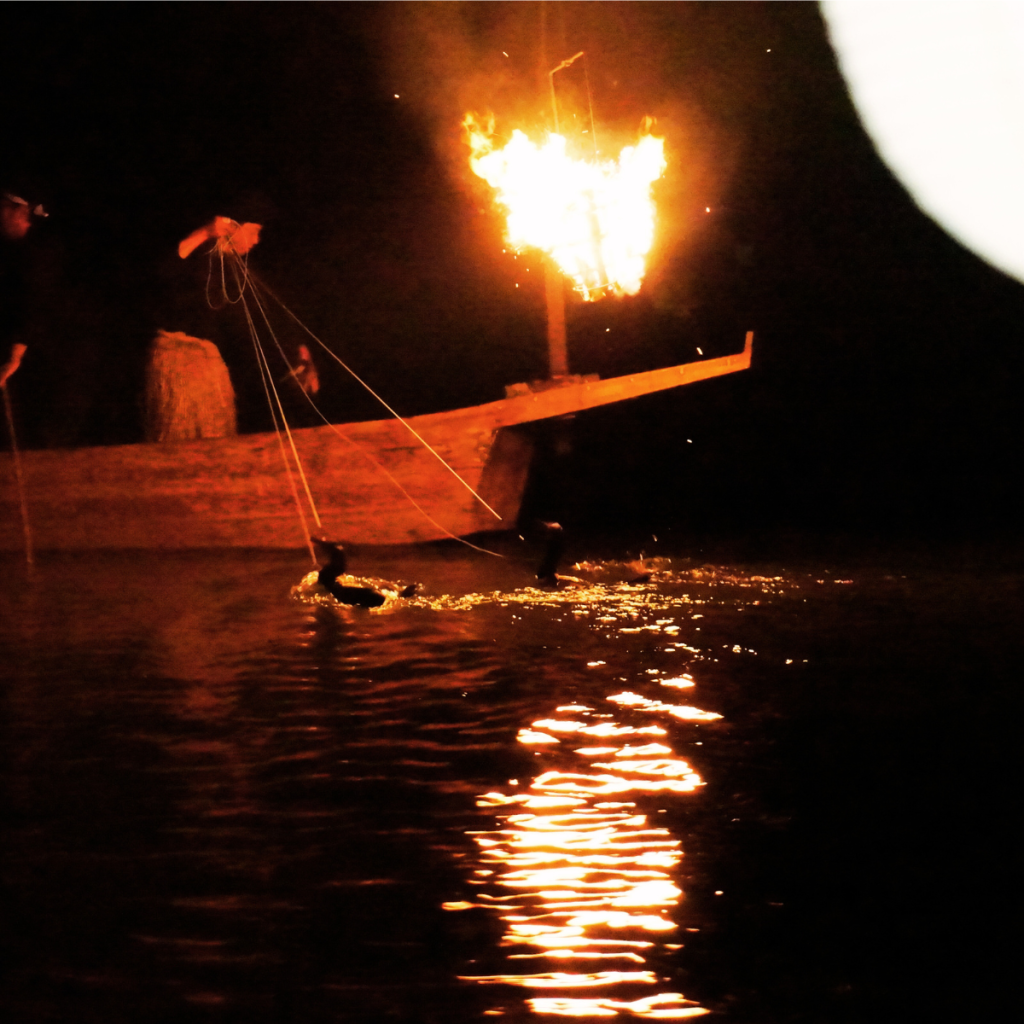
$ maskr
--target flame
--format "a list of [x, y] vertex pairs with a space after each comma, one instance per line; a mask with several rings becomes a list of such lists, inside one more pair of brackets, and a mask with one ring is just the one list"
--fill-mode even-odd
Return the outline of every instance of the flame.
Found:
[[646, 259], [654, 239], [655, 209], [650, 189], [665, 169], [664, 140], [644, 133], [636, 145], [623, 148], [616, 160], [578, 159], [569, 154], [565, 136], [549, 132], [543, 144], [537, 144], [521, 131], [514, 129], [510, 140], [501, 150], [494, 147], [493, 126], [482, 127], [471, 114], [463, 121], [469, 135], [471, 169], [495, 189], [497, 202], [507, 211], [507, 242], [518, 251], [528, 246], [544, 251], [573, 282], [575, 288], [588, 302], [609, 290], [617, 295], [638, 293], [644, 276]]

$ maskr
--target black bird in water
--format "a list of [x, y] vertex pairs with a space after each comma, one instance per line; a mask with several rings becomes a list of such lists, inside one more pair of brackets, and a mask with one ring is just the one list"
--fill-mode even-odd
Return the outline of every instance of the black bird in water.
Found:
[[551, 588], [568, 587], [580, 587], [588, 585], [586, 581], [575, 577], [559, 574], [556, 570], [563, 556], [566, 542], [564, 530], [560, 524], [555, 522], [541, 522], [540, 526], [547, 539], [547, 544], [536, 573], [539, 584], [543, 587]]
[[[536, 572], [537, 579], [541, 586], [550, 588], [583, 586], [587, 585], [586, 581], [576, 577], [560, 575], [556, 570], [563, 556], [566, 543], [565, 533], [561, 525], [555, 522], [540, 522], [540, 526], [547, 539], [547, 544]], [[623, 582], [629, 585], [647, 584], [652, 578], [652, 572], [645, 567], [642, 555], [639, 561], [630, 565], [630, 569], [634, 570], [634, 575]]]
[[[318, 573], [317, 581], [340, 603], [348, 605], [369, 608], [380, 607], [386, 603], [387, 595], [376, 589], [364, 586], [352, 586], [339, 583], [338, 577], [347, 573], [347, 561], [343, 546], [339, 543], [318, 538], [311, 538], [312, 542], [325, 563]], [[411, 584], [402, 589], [395, 584], [394, 595], [398, 597], [410, 597], [416, 592], [418, 584]]]
[[644, 563], [642, 553], [639, 561], [630, 564], [629, 568], [637, 572], [635, 575], [625, 581], [627, 585], [637, 585], [650, 582], [653, 576], [652, 571], [647, 569]]
[[559, 577], [556, 570], [564, 552], [565, 544], [564, 530], [558, 522], [541, 522], [540, 525], [547, 538], [547, 545], [536, 573], [537, 581], [543, 586], [554, 587], [558, 585]]

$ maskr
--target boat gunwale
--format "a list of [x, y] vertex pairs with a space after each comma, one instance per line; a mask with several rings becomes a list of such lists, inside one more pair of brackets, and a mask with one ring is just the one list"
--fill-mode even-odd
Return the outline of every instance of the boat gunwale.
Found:
[[[393, 418], [294, 428], [291, 432], [298, 442], [327, 433], [341, 434], [352, 441], [389, 439], [396, 449], [419, 444], [409, 436], [407, 424], [421, 434], [429, 434], [436, 429], [449, 429], [462, 421], [487, 432], [569, 414], [646, 395], [750, 368], [753, 333], [748, 331], [743, 352], [617, 377], [594, 380], [571, 380], [567, 383], [478, 405], [415, 415], [401, 419]], [[251, 451], [261, 445], [276, 442], [275, 433], [267, 431], [226, 437], [159, 442], [134, 442], [128, 444], [61, 449], [39, 449], [22, 452], [25, 459], [46, 461], [109, 452], [111, 457], [128, 449], [172, 461], [177, 454], [205, 450], [212, 457], [217, 449], [236, 447]], [[12, 459], [11, 452], [0, 453], [0, 459]]]

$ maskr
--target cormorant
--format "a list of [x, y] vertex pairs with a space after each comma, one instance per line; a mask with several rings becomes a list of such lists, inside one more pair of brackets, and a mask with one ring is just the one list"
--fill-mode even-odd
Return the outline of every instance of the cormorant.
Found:
[[[338, 577], [347, 573], [347, 561], [343, 546], [339, 543], [319, 538], [311, 538], [312, 542], [320, 555], [325, 559], [325, 563], [318, 573], [317, 582], [327, 590], [339, 603], [366, 608], [380, 607], [386, 603], [388, 595], [374, 588], [363, 586], [352, 586], [339, 583]], [[411, 584], [403, 588], [395, 584], [394, 597], [411, 597], [417, 590], [418, 584]]]

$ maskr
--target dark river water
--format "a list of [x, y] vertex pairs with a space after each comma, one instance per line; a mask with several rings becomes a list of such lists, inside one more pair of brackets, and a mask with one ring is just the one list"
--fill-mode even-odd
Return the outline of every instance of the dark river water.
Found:
[[610, 558], [574, 569], [584, 585], [541, 592], [515, 550], [505, 560], [442, 546], [356, 559], [355, 569], [423, 584], [422, 596], [378, 611], [340, 610], [291, 594], [310, 566], [301, 553], [42, 555], [31, 580], [13, 555], [0, 562], [3, 835], [0, 1005], [10, 1022], [255, 1022], [687, 1019], [708, 1013], [741, 1022], [999, 1019], [1013, 974], [1002, 927], [1010, 921], [1011, 754], [1020, 725], [1009, 700], [1021, 681], [1022, 574], [935, 561], [926, 567], [708, 564], [685, 558], [649, 560], [650, 581], [628, 584], [639, 567]]

